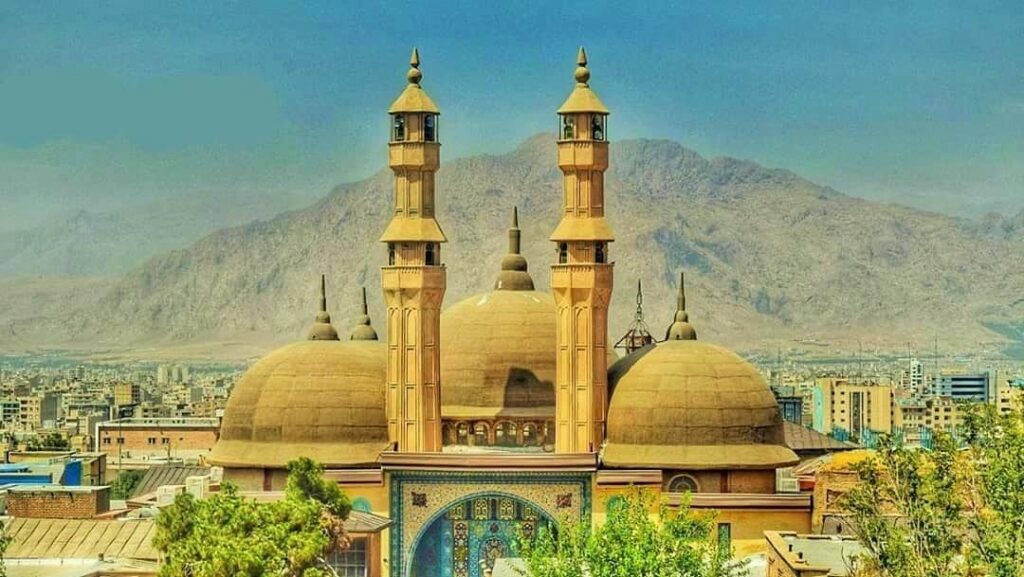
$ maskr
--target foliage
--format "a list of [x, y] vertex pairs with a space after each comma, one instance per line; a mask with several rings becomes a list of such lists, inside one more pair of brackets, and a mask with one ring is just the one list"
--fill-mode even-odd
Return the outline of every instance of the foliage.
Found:
[[724, 577], [738, 574], [743, 564], [731, 560], [731, 551], [726, 547], [720, 547], [714, 535], [716, 516], [712, 513], [699, 513], [692, 511], [686, 502], [674, 511], [663, 505], [660, 509], [660, 520], [656, 521], [649, 514], [654, 504], [654, 497], [648, 492], [634, 488], [625, 498], [609, 501], [606, 522], [592, 529], [588, 522], [564, 519], [554, 527], [540, 527], [536, 539], [521, 539], [520, 552], [532, 577]]
[[70, 441], [58, 432], [49, 432], [41, 438], [37, 438], [30, 441], [27, 448], [32, 451], [58, 451], [71, 450]]
[[122, 470], [114, 480], [110, 483], [110, 495], [112, 499], [128, 499], [132, 494], [141, 481], [144, 475], [144, 471], [127, 469], [129, 470]]
[[6, 549], [10, 542], [11, 538], [6, 533], [4, 523], [2, 519], [0, 519], [0, 577], [6, 577], [7, 573], [6, 574], [5, 555]]
[[890, 437], [882, 437], [874, 457], [856, 466], [861, 482], [843, 497], [842, 506], [849, 515], [855, 532], [867, 550], [864, 573], [889, 577], [975, 576], [1024, 577], [1024, 414], [1019, 409], [1003, 415], [990, 405], [973, 405], [962, 408], [967, 414], [963, 443], [958, 444], [950, 434], [937, 433], [932, 451], [915, 450], [905, 447]]
[[287, 577], [321, 577], [335, 574], [326, 562], [326, 556], [332, 549], [347, 547], [349, 543], [342, 524], [351, 510], [350, 501], [336, 484], [322, 479], [323, 467], [306, 457], [289, 463], [289, 475], [284, 498], [273, 502], [261, 502], [241, 496], [234, 485], [225, 482], [217, 494], [205, 500], [196, 500], [189, 494], [179, 495], [172, 506], [165, 508], [157, 519], [158, 531], [153, 543], [164, 555], [160, 577], [217, 577], [225, 575], [254, 577], [268, 575]]

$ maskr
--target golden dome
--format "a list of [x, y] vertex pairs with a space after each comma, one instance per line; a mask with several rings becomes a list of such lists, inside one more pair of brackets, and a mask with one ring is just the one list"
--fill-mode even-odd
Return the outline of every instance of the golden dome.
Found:
[[250, 368], [235, 386], [226, 406], [219, 440], [207, 460], [214, 465], [241, 468], [283, 468], [291, 460], [301, 456], [313, 458], [327, 466], [346, 467], [372, 465], [388, 444], [387, 422], [385, 409], [386, 345], [372, 340], [353, 341], [307, 340], [283, 347], [267, 355]]
[[[496, 290], [466, 299], [445, 310], [441, 316], [441, 347], [442, 417], [450, 419], [491, 418], [499, 416], [536, 417], [553, 417], [555, 404], [554, 393], [557, 342], [556, 329], [556, 306], [551, 293], [528, 290]], [[609, 349], [607, 358], [609, 365], [617, 360], [615, 352]]]
[[556, 327], [555, 304], [552, 294], [530, 290], [497, 290], [466, 299], [445, 310], [441, 316], [441, 349], [442, 415], [446, 418], [492, 418], [498, 416], [519, 416], [524, 417], [553, 416], [556, 351]]
[[731, 351], [695, 340], [673, 340], [642, 349], [619, 361], [609, 372], [613, 390], [608, 413], [607, 439], [602, 462], [609, 467], [643, 467], [673, 469], [770, 469], [797, 464], [798, 458], [785, 444], [783, 423], [774, 395], [755, 368]]

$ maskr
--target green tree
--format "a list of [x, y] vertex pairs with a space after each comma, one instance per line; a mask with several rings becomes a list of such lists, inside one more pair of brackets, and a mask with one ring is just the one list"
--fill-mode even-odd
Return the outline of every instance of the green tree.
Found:
[[958, 440], [946, 433], [937, 433], [932, 451], [908, 449], [892, 438], [883, 436], [873, 457], [856, 466], [861, 482], [843, 497], [842, 505], [852, 521], [852, 528], [867, 550], [864, 574], [890, 577], [975, 576], [1024, 577], [1024, 415], [1019, 408], [1003, 416], [991, 405], [967, 405], [964, 432]]
[[50, 432], [42, 437], [31, 440], [28, 445], [28, 449], [34, 451], [63, 451], [70, 450], [70, 441], [58, 432]]
[[540, 529], [535, 540], [521, 540], [520, 550], [530, 575], [535, 577], [725, 577], [738, 574], [744, 564], [731, 560], [731, 551], [719, 544], [714, 534], [716, 516], [710, 512], [694, 512], [686, 502], [675, 511], [661, 505], [658, 521], [649, 515], [654, 505], [654, 496], [646, 491], [634, 488], [626, 497], [609, 502], [606, 522], [594, 529], [586, 522], [563, 520], [554, 527]]
[[130, 469], [126, 470], [122, 470], [110, 485], [110, 495], [112, 499], [128, 499], [132, 494], [141, 481], [144, 475], [143, 471]]
[[153, 544], [164, 554], [160, 577], [218, 577], [226, 575], [252, 577], [270, 575], [286, 577], [321, 577], [335, 574], [325, 560], [331, 549], [347, 547], [349, 543], [342, 524], [351, 510], [350, 501], [336, 484], [322, 479], [323, 467], [305, 457], [289, 463], [289, 475], [284, 498], [273, 502], [259, 502], [242, 496], [233, 484], [225, 483], [217, 494], [205, 500], [197, 500], [187, 494], [179, 495], [173, 504], [163, 510], [157, 520], [158, 530]]
[[6, 532], [4, 523], [2, 519], [0, 519], [0, 577], [6, 577], [6, 572], [5, 555], [7, 547], [11, 540], [11, 539]]

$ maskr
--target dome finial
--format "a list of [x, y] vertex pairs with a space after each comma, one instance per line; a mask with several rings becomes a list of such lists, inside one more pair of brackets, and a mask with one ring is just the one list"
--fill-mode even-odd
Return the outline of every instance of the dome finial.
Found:
[[590, 72], [587, 66], [588, 61], [585, 49], [581, 46], [578, 53], [577, 60], [577, 64], [578, 66], [575, 72], [575, 78], [578, 84], [585, 86], [587, 85], [590, 77]]
[[670, 326], [666, 334], [666, 340], [696, 340], [697, 337], [695, 329], [689, 324], [688, 314], [686, 311], [685, 282], [685, 275], [681, 270], [680, 274], [679, 291], [677, 298], [677, 310], [674, 317], [674, 321]]
[[327, 311], [326, 290], [326, 275], [321, 274], [321, 278], [320, 289], [319, 310], [316, 316], [314, 324], [309, 333], [308, 340], [338, 340], [338, 335], [331, 323], [331, 317]]
[[532, 278], [528, 272], [528, 264], [526, 260], [521, 254], [521, 233], [518, 223], [518, 209], [514, 205], [512, 223], [508, 231], [508, 252], [502, 260], [501, 265], [501, 271], [495, 284], [495, 290], [535, 290]]
[[410, 65], [411, 67], [407, 74], [407, 78], [410, 84], [418, 85], [422, 79], [422, 74], [419, 69], [420, 63], [420, 59], [418, 49], [414, 47], [410, 59]]
[[643, 308], [643, 302], [642, 281], [638, 278], [636, 300], [637, 306], [634, 321], [630, 328], [622, 338], [615, 344], [615, 348], [625, 349], [627, 356], [639, 349], [656, 342], [650, 333], [644, 319]]
[[368, 312], [367, 296], [365, 286], [361, 288], [362, 303], [362, 314], [357, 320], [356, 325], [350, 334], [350, 340], [370, 340], [374, 341], [378, 340], [377, 334], [371, 325], [371, 321]]

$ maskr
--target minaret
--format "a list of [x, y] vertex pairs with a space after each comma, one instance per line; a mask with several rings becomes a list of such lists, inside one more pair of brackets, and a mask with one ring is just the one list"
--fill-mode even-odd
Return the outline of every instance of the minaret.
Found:
[[666, 333], [666, 341], [677, 340], [696, 340], [697, 336], [695, 330], [689, 323], [688, 313], [686, 311], [685, 282], [684, 272], [680, 271], [679, 292], [677, 298], [677, 310], [674, 317], [674, 322], [671, 324]]
[[339, 340], [338, 333], [331, 323], [331, 317], [327, 311], [326, 294], [326, 284], [325, 275], [321, 275], [319, 310], [314, 323], [310, 330], [308, 337], [309, 340]]
[[445, 267], [441, 264], [440, 245], [446, 238], [435, 218], [435, 174], [439, 166], [438, 109], [420, 85], [422, 78], [418, 51], [414, 48], [407, 75], [408, 85], [390, 107], [391, 135], [389, 146], [389, 165], [394, 174], [393, 217], [380, 240], [387, 245], [388, 263], [382, 270], [381, 280], [387, 312], [388, 359], [387, 372], [387, 409], [389, 438], [395, 451], [403, 452], [441, 452], [439, 336], [441, 306], [446, 286]]
[[512, 224], [508, 231], [509, 238], [508, 245], [508, 252], [501, 261], [501, 270], [495, 283], [495, 290], [534, 290], [534, 283], [528, 271], [528, 264], [525, 258], [521, 254], [521, 233], [518, 223], [518, 209], [514, 206]]
[[604, 215], [604, 172], [608, 166], [607, 118], [608, 111], [588, 85], [590, 76], [585, 51], [580, 48], [575, 74], [576, 86], [557, 112], [560, 118], [558, 146], [558, 164], [563, 174], [563, 212], [561, 221], [550, 238], [556, 245], [557, 264], [552, 265], [551, 283], [557, 308], [556, 427], [555, 450], [559, 453], [585, 453], [598, 451], [603, 441], [607, 408], [607, 313], [613, 286], [613, 266], [608, 259], [608, 243], [615, 239]]

